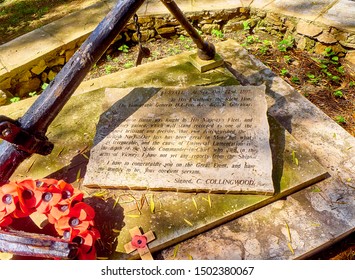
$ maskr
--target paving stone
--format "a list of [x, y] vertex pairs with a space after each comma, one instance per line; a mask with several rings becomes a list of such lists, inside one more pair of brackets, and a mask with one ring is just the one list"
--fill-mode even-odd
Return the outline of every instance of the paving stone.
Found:
[[[216, 10], [222, 10], [227, 7], [231, 9], [239, 7], [244, 7], [248, 6], [251, 1], [249, 0], [224, 0], [226, 1], [212, 0], [207, 1], [201, 0], [195, 0], [192, 2], [189, 0], [178, 0], [174, 2], [176, 2], [181, 10], [186, 13], [187, 12], [191, 12], [205, 10], [211, 11]], [[160, 0], [153, 0], [149, 1], [146, 1], [138, 11], [138, 14], [142, 15], [161, 14], [165, 14], [169, 13], [165, 7]]]
[[276, 0], [271, 3], [265, 7], [265, 9], [286, 15], [294, 16], [300, 18], [310, 20], [316, 20], [318, 16], [328, 9], [334, 2], [334, 0], [311, 1], [303, 0], [296, 1], [290, 0]]
[[27, 71], [24, 72], [20, 74], [20, 77], [19, 82], [25, 82], [29, 81], [32, 76], [31, 72], [27, 70]]
[[14, 90], [14, 94], [17, 96], [22, 97], [31, 92], [33, 92], [35, 91], [40, 87], [41, 81], [40, 79], [36, 77], [37, 78], [30, 79], [27, 81], [23, 82], [19, 82], [16, 86]]
[[[83, 10], [76, 12], [65, 17], [60, 20], [51, 23], [42, 27], [41, 29], [55, 38], [59, 40], [65, 44], [73, 41], [92, 32], [96, 27], [99, 24], [109, 11], [109, 10], [105, 3], [98, 3], [98, 4], [88, 7]], [[77, 27], [80, 26], [80, 28]]]
[[332, 7], [320, 18], [318, 20], [330, 26], [333, 26], [349, 30], [353, 32], [355, 31], [355, 16], [354, 18], [355, 10], [355, 3], [354, 1], [344, 0], [340, 0], [337, 4]]
[[7, 69], [6, 68], [2, 63], [0, 59], [0, 77], [6, 74], [7, 73], [8, 73]]
[[312, 1], [302, 0], [297, 1], [289, 0], [275, 0], [270, 6], [277, 8], [280, 11], [287, 11], [288, 13], [292, 13], [299, 16], [300, 17], [304, 18], [309, 16], [313, 17], [313, 18], [317, 16], [332, 3], [335, 1], [333, 0]]
[[275, 1], [276, 0], [255, 0], [250, 4], [248, 5], [251, 7], [261, 9], [269, 10], [269, 7], [267, 7]]
[[45, 54], [49, 51], [54, 50], [60, 47], [63, 43], [55, 38], [50, 36], [44, 31], [40, 29], [37, 29], [0, 46], [0, 59], [2, 63], [6, 68], [9, 72], [15, 69], [27, 68], [27, 66], [35, 65], [35, 61]]
[[103, 2], [111, 9], [113, 6], [117, 4], [117, 1], [115, 0], [104, 0]]

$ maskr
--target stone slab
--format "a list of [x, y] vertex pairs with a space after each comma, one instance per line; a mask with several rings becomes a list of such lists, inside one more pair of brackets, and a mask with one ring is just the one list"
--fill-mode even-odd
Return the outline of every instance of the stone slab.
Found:
[[215, 56], [213, 59], [209, 60], [203, 60], [199, 58], [197, 54], [193, 54], [190, 56], [190, 60], [193, 65], [201, 72], [205, 72], [221, 66], [225, 63], [224, 62], [222, 58], [217, 54], [215, 54]]
[[[166, 260], [186, 260], [190, 259], [199, 260], [289, 260], [309, 258], [314, 253], [325, 248], [335, 242], [339, 241], [338, 234], [344, 230], [344, 223], [354, 226], [354, 210], [350, 213], [346, 208], [354, 208], [353, 193], [350, 188], [346, 189], [340, 181], [330, 178], [319, 183], [315, 186], [296, 193], [283, 200], [279, 200], [255, 211], [207, 232], [168, 248], [155, 257]], [[339, 203], [335, 203], [337, 197], [328, 185], [338, 188], [344, 196]]]
[[249, 7], [260, 9], [265, 9], [269, 10], [269, 7], [268, 6], [272, 4], [275, 0], [253, 0], [249, 5]]
[[[138, 225], [145, 231], [152, 230], [156, 236], [156, 240], [150, 243], [149, 247], [152, 252], [156, 252], [162, 249], [215, 227], [228, 221], [244, 215], [321, 180], [327, 177], [327, 171], [305, 151], [299, 146], [293, 137], [271, 118], [269, 119], [271, 135], [271, 145], [273, 153], [273, 180], [278, 193], [272, 196], [262, 195], [248, 195], [199, 193], [193, 194], [178, 192], [138, 191], [112, 190], [105, 190], [110, 197], [111, 202], [106, 208], [105, 214], [101, 213], [104, 217], [114, 217], [114, 212], [119, 210], [114, 210], [109, 205], [116, 204], [123, 214], [123, 225], [118, 223], [114, 230], [121, 232], [117, 237], [118, 244], [115, 252], [111, 255], [109, 259], [123, 259], [138, 258], [137, 253], [125, 254], [124, 245], [131, 239], [129, 229]], [[102, 190], [86, 189], [92, 198], [97, 194], [102, 195]], [[297, 152], [298, 164], [293, 161], [292, 151]], [[111, 223], [115, 224], [115, 218]], [[210, 252], [211, 257], [214, 252]]]
[[188, 52], [167, 58], [162, 61], [158, 60], [149, 63], [149, 67], [142, 65], [122, 71], [118, 74], [114, 73], [82, 83], [82, 84], [77, 90], [75, 94], [79, 94], [99, 89], [105, 88], [123, 88], [134, 87], [144, 85], [144, 87], [177, 87], [187, 87], [191, 85], [204, 86], [211, 86], [216, 85], [225, 86], [239, 84], [231, 72], [228, 71], [225, 67], [221, 67], [202, 73], [199, 71], [192, 65], [189, 56], [195, 52]]
[[2, 45], [0, 45], [0, 59], [2, 63], [6, 68], [9, 72], [17, 68], [24, 67], [29, 64], [33, 64], [35, 60], [36, 60], [49, 51], [47, 50], [54, 50], [62, 46], [63, 42], [55, 38], [50, 36], [44, 30], [38, 29], [12, 40], [12, 41]]
[[271, 9], [282, 14], [285, 14], [295, 16], [299, 18], [311, 20], [315, 20], [321, 16], [325, 12], [333, 5], [338, 1], [334, 0], [310, 1], [306, 1], [302, 0], [303, 1], [281, 0], [277, 0], [267, 7], [267, 9]]
[[[181, 10], [186, 13], [188, 12], [192, 12], [206, 10], [220, 10], [228, 8], [231, 9], [247, 5], [251, 1], [239, 0], [226, 0], [222, 2], [217, 0], [208, 0], [210, 1], [196, 0], [192, 1], [188, 0], [177, 0], [175, 1]], [[160, 0], [149, 0], [151, 1], [146, 1], [138, 11], [138, 14], [142, 15], [163, 14], [168, 14], [169, 12]]]
[[327, 11], [324, 13], [322, 17], [318, 19], [320, 21], [328, 25], [350, 30], [355, 32], [355, 16], [354, 18], [355, 10], [355, 2], [353, 1], [345, 0], [341, 0], [333, 6]]
[[[110, 10], [104, 1], [88, 7], [78, 12], [73, 13], [61, 19], [62, 20], [55, 21], [46, 25], [41, 28], [42, 30], [58, 40], [59, 40], [65, 44], [69, 43], [83, 36], [87, 35], [93, 31], [96, 27], [103, 19]], [[80, 26], [80, 28], [77, 27]]]
[[327, 0], [313, 1], [301, 0], [297, 1], [287, 0], [253, 0], [249, 6], [253, 8], [262, 9], [268, 11], [296, 17], [305, 20], [319, 22], [331, 26], [351, 31], [355, 30], [354, 18], [353, 15], [355, 11], [355, 6], [354, 1], [344, 0]]
[[6, 76], [4, 75], [8, 73], [8, 72], [6, 68], [1, 61], [0, 59], [0, 76]]
[[269, 144], [269, 131], [266, 112], [267, 106], [264, 91], [266, 87], [230, 86], [228, 87], [212, 87], [166, 88], [106, 89], [106, 95], [109, 102], [107, 111], [101, 116], [95, 139], [95, 145], [91, 150], [90, 158], [83, 184], [85, 186], [108, 187], [127, 189], [166, 190], [191, 192], [269, 194], [273, 194], [271, 151]]

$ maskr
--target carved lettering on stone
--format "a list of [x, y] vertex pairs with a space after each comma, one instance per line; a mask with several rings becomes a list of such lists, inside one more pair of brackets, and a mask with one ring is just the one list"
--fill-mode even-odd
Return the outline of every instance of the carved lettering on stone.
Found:
[[126, 189], [145, 189], [199, 192], [244, 193], [273, 193], [271, 152], [269, 144], [269, 129], [266, 111], [265, 86], [230, 86], [226, 87], [165, 88], [161, 89], [148, 88], [124, 89], [106, 89], [106, 97], [111, 107], [102, 115], [99, 123], [84, 182], [88, 186], [114, 187]]

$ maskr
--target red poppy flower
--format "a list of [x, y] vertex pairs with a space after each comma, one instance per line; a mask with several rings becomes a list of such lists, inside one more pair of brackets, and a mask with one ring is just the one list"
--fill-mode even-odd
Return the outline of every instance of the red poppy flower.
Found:
[[58, 180], [54, 179], [49, 179], [51, 178], [47, 179], [49, 178], [43, 178], [45, 179], [37, 180], [35, 181], [38, 182], [48, 185], [47, 186], [53, 185], [57, 185], [58, 184]]
[[61, 191], [63, 204], [68, 204], [69, 202], [76, 201], [80, 201], [84, 198], [83, 197], [84, 194], [77, 190], [70, 184], [69, 184], [62, 180], [59, 180], [57, 184], [57, 186]]
[[9, 216], [5, 216], [4, 214], [4, 217], [1, 217], [1, 211], [0, 214], [0, 228], [3, 227], [5, 227], [11, 224], [12, 222], [12, 218]]
[[66, 231], [71, 230], [72, 234], [71, 238], [86, 231], [89, 227], [94, 225], [93, 221], [95, 214], [94, 209], [90, 206], [82, 202], [77, 202], [74, 206], [70, 208], [68, 215], [64, 216], [58, 220], [55, 226], [58, 233], [62, 234]]
[[95, 241], [100, 237], [99, 231], [93, 228], [95, 212], [93, 208], [82, 201], [84, 194], [77, 190], [71, 185], [62, 180], [48, 179], [37, 180], [27, 179], [22, 181], [3, 185], [0, 189], [0, 228], [10, 225], [13, 218], [25, 217], [36, 211], [46, 215], [49, 222], [53, 224], [59, 234], [65, 239], [79, 243], [79, 251], [78, 253], [79, 259], [96, 259]]
[[20, 208], [23, 213], [28, 215], [29, 214], [36, 210], [37, 205], [38, 205], [42, 198], [42, 193], [41, 191], [37, 189], [36, 181], [35, 181], [31, 179], [27, 179], [17, 183], [19, 186], [18, 190], [19, 198], [19, 202]]
[[144, 248], [146, 246], [147, 242], [147, 238], [143, 235], [135, 235], [132, 239], [131, 243], [133, 247], [138, 248]]
[[96, 260], [96, 250], [93, 246], [90, 251], [85, 253], [85, 252], [82, 251], [80, 247], [79, 249], [78, 254], [78, 259], [81, 260]]
[[51, 224], [55, 224], [59, 219], [68, 215], [70, 210], [70, 204], [62, 204], [58, 203], [58, 204], [52, 207], [47, 215], [48, 220]]
[[76, 242], [77, 240], [80, 246], [79, 249], [79, 259], [84, 259], [88, 260], [92, 259], [96, 259], [96, 255], [95, 242], [99, 237], [100, 239], [100, 235], [97, 229], [93, 228], [89, 229], [91, 230], [88, 230], [82, 234], [78, 235], [73, 241]]
[[13, 183], [9, 183], [4, 185], [0, 188], [0, 212], [4, 212], [5, 214], [9, 214], [15, 211], [16, 209], [16, 204], [18, 200], [18, 194], [17, 190], [18, 188], [17, 184]]
[[42, 193], [41, 201], [39, 203], [37, 207], [37, 212], [44, 214], [48, 213], [52, 208], [53, 206], [57, 205], [62, 198], [61, 190], [59, 188], [54, 185], [49, 185], [45, 184], [45, 186], [41, 186], [39, 189]]
[[52, 207], [47, 215], [50, 223], [54, 224], [55, 223], [61, 218], [67, 216], [72, 206], [75, 202], [77, 203], [82, 201], [83, 197], [83, 194], [75, 191], [71, 197], [64, 199], [63, 198], [63, 192], [62, 194], [62, 198], [58, 203], [58, 204]]

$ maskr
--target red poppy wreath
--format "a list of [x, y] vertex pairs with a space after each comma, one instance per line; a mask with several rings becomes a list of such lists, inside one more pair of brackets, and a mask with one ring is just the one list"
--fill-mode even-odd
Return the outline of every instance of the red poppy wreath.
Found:
[[0, 229], [11, 224], [14, 218], [26, 217], [35, 212], [45, 214], [48, 220], [54, 227], [58, 234], [66, 240], [71, 241], [75, 240], [79, 244], [78, 259], [96, 259], [95, 242], [100, 236], [99, 232], [94, 226], [94, 220], [95, 212], [93, 208], [87, 204], [83, 202], [83, 193], [74, 188], [72, 185], [62, 180], [48, 179], [35, 180], [29, 179], [25, 180], [16, 182], [10, 182], [0, 187]]

